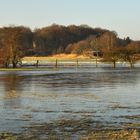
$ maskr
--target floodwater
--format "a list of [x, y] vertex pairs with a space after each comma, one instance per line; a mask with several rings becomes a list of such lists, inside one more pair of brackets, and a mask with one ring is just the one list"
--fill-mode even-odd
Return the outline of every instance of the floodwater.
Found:
[[114, 126], [115, 127], [122, 127], [126, 124], [138, 124], [134, 127], [140, 127], [140, 68], [131, 69], [127, 68], [117, 68], [115, 69], [104, 67], [95, 68], [91, 67], [85, 67], [81, 68], [70, 68], [54, 69], [46, 71], [45, 70], [35, 71], [7, 71], [0, 72], [0, 131], [13, 132], [18, 132], [22, 131], [31, 125], [35, 123], [47, 123], [55, 121], [62, 119], [79, 119], [86, 118], [92, 119], [96, 122], [101, 122], [106, 127]]

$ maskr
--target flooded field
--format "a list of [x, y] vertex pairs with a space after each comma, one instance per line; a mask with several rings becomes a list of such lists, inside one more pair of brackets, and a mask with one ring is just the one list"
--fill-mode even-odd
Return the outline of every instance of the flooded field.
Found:
[[104, 67], [95, 68], [91, 67], [83, 67], [79, 68], [65, 68], [35, 71], [0, 71], [0, 132], [19, 133], [30, 133], [34, 134], [41, 135], [40, 137], [48, 137], [51, 135], [55, 135], [59, 137], [63, 136], [63, 135], [77, 139], [88, 134], [94, 130], [107, 130], [111, 129], [115, 130], [124, 129], [140, 129], [140, 68], [131, 69], [127, 68], [119, 68], [115, 69]]

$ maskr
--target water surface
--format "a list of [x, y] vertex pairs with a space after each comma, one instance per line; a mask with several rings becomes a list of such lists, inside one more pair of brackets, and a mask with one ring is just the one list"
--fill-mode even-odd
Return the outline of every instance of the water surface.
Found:
[[95, 121], [100, 121], [107, 127], [113, 126], [120, 127], [126, 123], [130, 123], [139, 124], [137, 126], [138, 128], [140, 124], [140, 68], [131, 69], [127, 68], [119, 68], [115, 69], [104, 67], [95, 68], [91, 67], [85, 67], [81, 68], [66, 68], [54, 70], [44, 71], [22, 71], [0, 72], [0, 131], [19, 132], [32, 124], [37, 123], [47, 123], [62, 119], [76, 119], [89, 118]]

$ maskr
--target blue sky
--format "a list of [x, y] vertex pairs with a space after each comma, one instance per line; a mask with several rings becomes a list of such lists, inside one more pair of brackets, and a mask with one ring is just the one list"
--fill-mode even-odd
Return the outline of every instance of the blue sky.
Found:
[[95, 27], [99, 27], [117, 31], [118, 35], [123, 38], [124, 37], [129, 36], [133, 39], [140, 39], [140, 29], [139, 31], [140, 23], [140, 0], [0, 0], [0, 26], [17, 25], [23, 25], [33, 28], [31, 29], [47, 26], [53, 24], [53, 23], [65, 25], [74, 24], [78, 25], [83, 24], [87, 24], [90, 26]]

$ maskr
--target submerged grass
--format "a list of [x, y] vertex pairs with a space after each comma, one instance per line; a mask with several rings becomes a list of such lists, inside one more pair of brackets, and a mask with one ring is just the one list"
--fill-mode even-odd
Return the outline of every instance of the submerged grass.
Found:
[[0, 140], [18, 140], [18, 137], [14, 134], [3, 132], [5, 133], [0, 133]]
[[[103, 126], [100, 122], [93, 122], [91, 119], [69, 120], [62, 119], [55, 122], [40, 124], [32, 124], [30, 127], [26, 128], [26, 132], [22, 133], [20, 134], [22, 135], [18, 135], [17, 140], [138, 140], [140, 136], [140, 130], [137, 128], [128, 128], [130, 127], [124, 128], [116, 128], [112, 126], [112, 127], [107, 128]], [[93, 126], [93, 123], [97, 124]]]
[[[81, 119], [77, 119], [79, 120], [71, 119], [62, 119], [48, 123], [43, 123], [31, 124], [31, 125], [27, 127], [23, 127], [23, 131], [17, 134], [11, 133], [0, 133], [0, 140], [139, 140], [140, 136], [140, 131], [139, 126], [137, 129], [136, 127], [130, 128], [130, 126], [129, 124], [127, 128], [122, 127], [122, 128], [115, 127], [113, 126], [108, 128], [105, 126], [100, 122], [94, 121], [90, 119], [86, 119], [85, 118]], [[92, 125], [95, 124], [97, 125]]]
[[67, 135], [63, 135], [63, 137], [61, 137], [57, 135], [52, 132], [49, 136], [46, 136], [45, 133], [40, 136], [34, 133], [23, 134], [23, 132], [21, 135], [8, 133], [0, 133], [0, 140], [74, 140], [72, 139], [77, 140], [139, 140], [139, 134], [138, 130], [134, 129], [129, 129], [127, 130], [98, 130], [90, 132], [87, 136], [81, 136], [80, 138], [72, 137], [71, 136], [66, 134]]
[[138, 140], [139, 138], [139, 133], [138, 131], [134, 129], [129, 129], [131, 130], [106, 130], [93, 132], [87, 136], [80, 139], [83, 140]]

